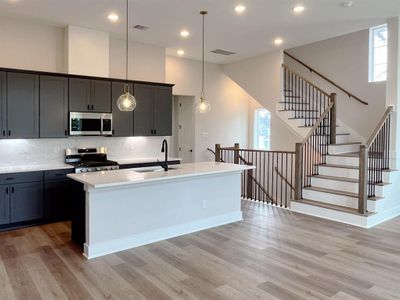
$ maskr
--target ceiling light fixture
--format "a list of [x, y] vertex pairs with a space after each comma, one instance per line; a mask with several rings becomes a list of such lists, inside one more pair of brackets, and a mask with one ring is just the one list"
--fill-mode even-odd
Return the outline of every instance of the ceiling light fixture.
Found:
[[122, 95], [118, 98], [117, 103], [118, 109], [121, 111], [127, 111], [131, 112], [135, 109], [137, 104], [136, 100], [134, 96], [130, 94], [128, 80], [128, 70], [129, 62], [128, 58], [129, 54], [128, 50], [129, 40], [129, 35], [128, 37], [129, 31], [129, 0], [126, 0], [126, 33], [125, 31], [126, 37], [125, 35], [126, 41], [126, 70], [125, 68], [126, 74], [126, 83], [124, 87], [124, 91]]
[[353, 1], [346, 1], [342, 3], [342, 6], [346, 8], [351, 8], [353, 5]]
[[209, 13], [206, 11], [201, 11], [200, 13], [202, 16], [202, 86], [201, 95], [199, 100], [196, 105], [196, 108], [197, 112], [202, 113], [202, 114], [210, 112], [211, 108], [211, 107], [210, 103], [206, 100], [205, 93], [205, 16]]
[[278, 46], [282, 44], [283, 42], [284, 41], [280, 38], [276, 38], [274, 41], [274, 44]]
[[293, 12], [296, 14], [298, 14], [302, 13], [305, 9], [305, 7], [301, 5], [298, 5], [293, 8]]
[[180, 48], [177, 52], [177, 53], [179, 56], [183, 56], [185, 53], [185, 51], [181, 49]]
[[237, 14], [243, 14], [245, 12], [246, 8], [246, 6], [242, 5], [237, 5], [235, 8], [235, 10]]
[[181, 36], [185, 38], [189, 36], [190, 35], [189, 31], [185, 30], [182, 30], [180, 33]]
[[114, 13], [111, 13], [108, 15], [108, 19], [112, 22], [117, 22], [119, 20], [119, 16], [118, 15]]

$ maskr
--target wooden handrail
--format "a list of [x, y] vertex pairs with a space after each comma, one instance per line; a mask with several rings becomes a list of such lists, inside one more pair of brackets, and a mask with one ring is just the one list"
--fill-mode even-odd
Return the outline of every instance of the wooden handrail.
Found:
[[286, 68], [287, 69], [291, 72], [293, 73], [302, 80], [304, 81], [323, 94], [329, 97], [329, 94], [318, 87], [310, 81], [308, 80], [304, 77], [299, 74], [293, 69], [287, 65], [283, 63], [282, 62], [282, 67]]
[[288, 51], [284, 51], [284, 54], [299, 63], [305, 67], [312, 73], [314, 73], [323, 79], [342, 91], [346, 94], [347, 94], [349, 98], [352, 98], [365, 105], [368, 105], [368, 102], [362, 100], [358, 97], [348, 91], [335, 82], [328, 78], [311, 67], [295, 57], [287, 52]]
[[391, 113], [393, 112], [394, 108], [393, 106], [389, 106], [385, 112], [383, 116], [375, 129], [368, 140], [365, 145], [367, 149], [370, 148], [370, 147], [376, 138], [379, 133], [381, 129], [384, 125], [386, 120]]
[[241, 148], [237, 148], [239, 149], [232, 147], [226, 147], [222, 148], [222, 147], [219, 149], [224, 150], [233, 150], [242, 151], [257, 152], [261, 152], [278, 153], [286, 153], [293, 154], [296, 152], [292, 151], [283, 151], [275, 150], [277, 151], [271, 150], [265, 150], [255, 149]]
[[317, 121], [315, 125], [314, 125], [310, 131], [303, 140], [302, 142], [303, 146], [314, 133], [315, 131], [319, 126], [322, 122], [323, 120], [330, 111], [333, 106], [334, 106], [334, 102], [331, 102], [327, 108]]
[[277, 167], [275, 167], [275, 170], [278, 175], [282, 178], [282, 181], [283, 179], [292, 190], [296, 190], [295, 189], [292, 184], [288, 181], [286, 177], [282, 176], [284, 175], [280, 173]]

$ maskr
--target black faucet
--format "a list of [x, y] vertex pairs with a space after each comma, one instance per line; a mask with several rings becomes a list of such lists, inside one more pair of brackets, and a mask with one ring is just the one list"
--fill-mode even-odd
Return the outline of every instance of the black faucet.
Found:
[[164, 163], [159, 162], [162, 167], [163, 167], [164, 171], [168, 171], [168, 143], [166, 139], [164, 139], [162, 143], [162, 147], [161, 152], [164, 153], [165, 153], [165, 159]]

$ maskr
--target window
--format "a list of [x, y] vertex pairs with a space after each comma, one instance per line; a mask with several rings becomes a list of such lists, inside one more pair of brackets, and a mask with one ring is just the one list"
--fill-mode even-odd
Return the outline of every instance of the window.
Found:
[[369, 81], [372, 82], [386, 81], [387, 73], [387, 43], [388, 33], [387, 24], [371, 28], [370, 29], [370, 47], [369, 60], [370, 58], [369, 67]]
[[270, 148], [270, 125], [271, 115], [269, 111], [265, 109], [257, 109], [254, 114], [254, 148], [256, 149], [265, 150], [269, 150]]

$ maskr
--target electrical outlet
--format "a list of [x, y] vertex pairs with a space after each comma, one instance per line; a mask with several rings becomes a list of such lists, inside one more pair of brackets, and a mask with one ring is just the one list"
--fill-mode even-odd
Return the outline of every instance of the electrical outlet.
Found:
[[203, 200], [203, 209], [206, 209], [207, 207], [207, 200]]

